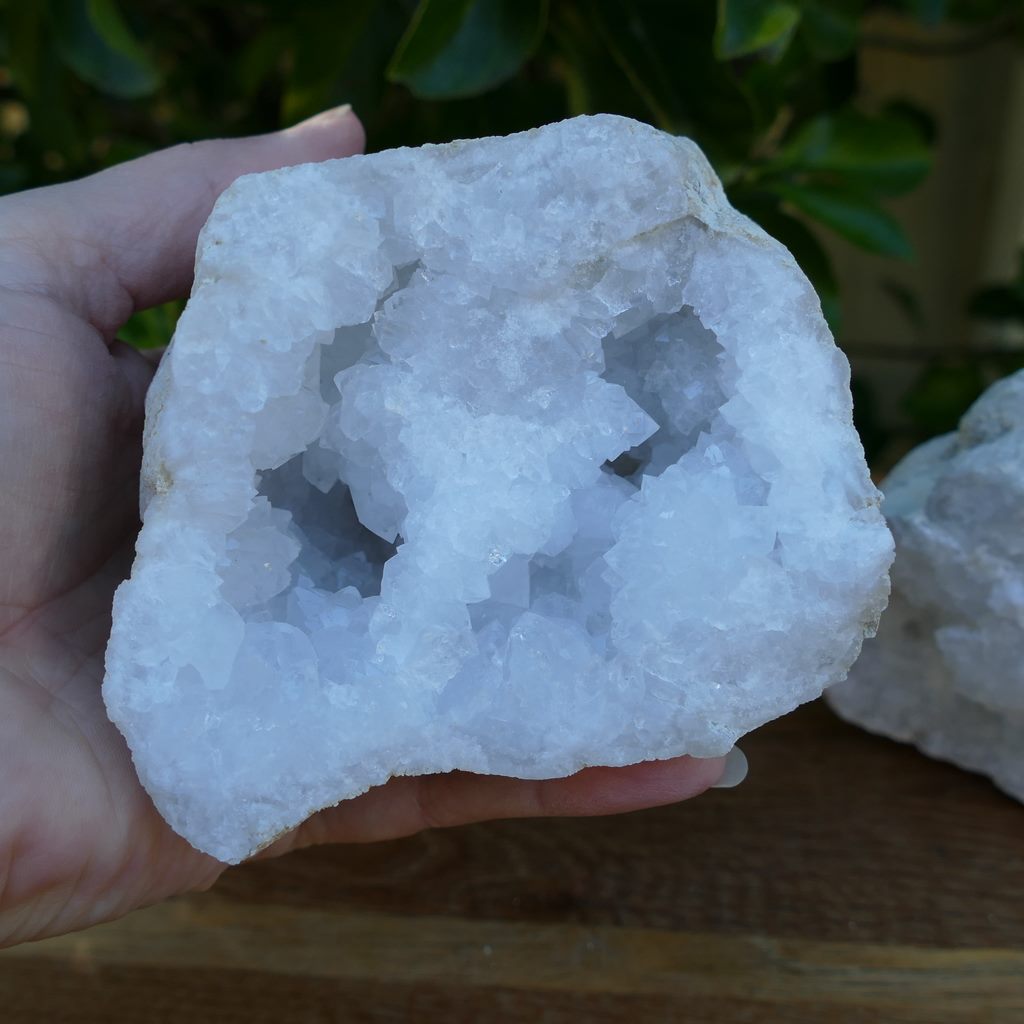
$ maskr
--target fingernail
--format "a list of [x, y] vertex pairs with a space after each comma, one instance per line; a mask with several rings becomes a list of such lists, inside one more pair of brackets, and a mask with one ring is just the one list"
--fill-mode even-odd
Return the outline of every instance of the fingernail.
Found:
[[319, 125], [326, 124], [346, 117], [352, 113], [352, 109], [351, 104], [346, 103], [336, 107], [320, 112], [300, 122], [293, 126], [287, 130], [293, 130], [307, 127], [314, 124]]
[[733, 788], [737, 786], [746, 778], [748, 771], [748, 762], [746, 756], [738, 747], [734, 747], [727, 755], [722, 776], [711, 788]]

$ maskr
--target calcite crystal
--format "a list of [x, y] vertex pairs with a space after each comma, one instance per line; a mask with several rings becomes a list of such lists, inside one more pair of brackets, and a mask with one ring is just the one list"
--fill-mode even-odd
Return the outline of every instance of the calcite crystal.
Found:
[[1024, 371], [991, 387], [963, 418], [957, 433], [942, 436], [919, 447], [899, 464], [885, 483], [884, 511], [896, 540], [892, 603], [874, 640], [868, 642], [848, 681], [829, 692], [832, 705], [842, 716], [873, 731], [916, 744], [923, 752], [987, 775], [1009, 793], [1024, 801]]
[[886, 601], [891, 544], [852, 424], [847, 364], [829, 336], [814, 292], [786, 250], [729, 207], [717, 179], [694, 143], [619, 117], [571, 119], [517, 136], [393, 151], [241, 178], [220, 199], [200, 238], [194, 291], [149, 397], [143, 478], [144, 521], [132, 575], [117, 594], [104, 693], [110, 713], [129, 741], [141, 779], [170, 824], [202, 851], [235, 862], [320, 809], [395, 776], [457, 769], [539, 778], [675, 755], [720, 756], [745, 732], [809, 699], [845, 674]]

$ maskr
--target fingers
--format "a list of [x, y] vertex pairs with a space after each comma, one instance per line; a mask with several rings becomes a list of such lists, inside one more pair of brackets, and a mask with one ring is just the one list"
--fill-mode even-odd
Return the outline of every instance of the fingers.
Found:
[[455, 772], [442, 775], [397, 778], [354, 799], [318, 813], [288, 836], [269, 847], [261, 856], [275, 856], [299, 847], [330, 842], [370, 842], [407, 836], [427, 828], [446, 827], [484, 820], [531, 817], [608, 815], [674, 803], [696, 796], [716, 783], [724, 772], [726, 758], [698, 759], [683, 757], [669, 760], [647, 762], [620, 768], [592, 767], [565, 778], [537, 781]]
[[135, 429], [141, 429], [141, 425], [146, 395], [159, 363], [159, 356], [155, 356], [151, 353], [163, 353], [163, 348], [143, 351], [116, 339], [109, 345], [109, 351], [125, 385], [125, 393], [128, 397], [128, 408], [133, 411], [138, 421]]
[[361, 124], [348, 107], [327, 112], [284, 131], [261, 136], [179, 145], [114, 167], [76, 182], [30, 191], [7, 198], [0, 205], [0, 235], [6, 240], [0, 255], [0, 271], [9, 285], [47, 294], [75, 310], [110, 338], [132, 312], [184, 295], [190, 288], [197, 235], [219, 194], [240, 174], [361, 153], [365, 140]]

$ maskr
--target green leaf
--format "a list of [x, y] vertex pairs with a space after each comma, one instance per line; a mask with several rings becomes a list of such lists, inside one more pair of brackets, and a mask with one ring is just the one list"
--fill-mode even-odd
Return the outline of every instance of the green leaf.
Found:
[[294, 68], [282, 100], [282, 119], [285, 124], [292, 124], [340, 101], [343, 97], [339, 90], [340, 80], [355, 46], [363, 35], [368, 19], [376, 5], [376, 0], [350, 0], [343, 8], [331, 6], [316, 6], [298, 13], [290, 22]]
[[424, 99], [448, 99], [478, 95], [512, 77], [535, 50], [543, 35], [547, 22], [548, 0], [422, 0], [399, 44], [387, 70], [389, 80], [404, 84], [417, 96]]
[[593, 29], [656, 125], [666, 131], [677, 131], [682, 120], [681, 105], [677, 92], [679, 76], [671, 73], [666, 69], [638, 11], [623, 0], [591, 0], [586, 9], [587, 22]]
[[255, 35], [241, 48], [230, 66], [231, 80], [240, 95], [250, 102], [269, 77], [280, 72], [284, 56], [290, 41], [290, 35], [283, 29], [275, 26]]
[[416, 74], [439, 59], [456, 36], [475, 0], [421, 0], [397, 46], [388, 69], [389, 78], [404, 74]]
[[88, 0], [87, 7], [89, 18], [98, 35], [112, 50], [135, 63], [139, 68], [152, 69], [149, 59], [123, 19], [115, 0]]
[[906, 395], [903, 404], [908, 414], [922, 432], [928, 436], [955, 431], [961, 417], [986, 388], [980, 365], [974, 361], [965, 363], [945, 364], [933, 364], [925, 369]]
[[852, 243], [866, 250], [905, 259], [913, 258], [913, 250], [899, 223], [869, 197], [843, 188], [820, 184], [802, 184], [780, 182], [772, 184], [772, 188], [781, 196], [810, 217], [833, 230]]
[[63, 60], [79, 77], [109, 95], [125, 98], [135, 98], [152, 94], [160, 84], [160, 74], [124, 21], [114, 0], [52, 0], [56, 44]]
[[907, 5], [910, 9], [911, 13], [928, 26], [937, 26], [943, 21], [947, 14], [948, 0], [909, 0]]
[[896, 195], [907, 191], [921, 182], [931, 168], [931, 152], [918, 126], [908, 118], [898, 114], [870, 117], [851, 108], [834, 115], [827, 114], [807, 122], [781, 150], [771, 165], [774, 169], [809, 171], [834, 175], [838, 179], [876, 195]]
[[572, 116], [593, 113], [595, 108], [590, 79], [587, 73], [588, 55], [584, 40], [579, 39], [579, 34], [555, 23], [552, 27], [551, 32], [560, 53], [560, 73], [564, 83], [566, 98], [567, 113]]
[[907, 99], [892, 99], [885, 104], [882, 113], [886, 118], [903, 121], [916, 132], [921, 142], [931, 147], [936, 143], [938, 136], [938, 127], [934, 116], [922, 107]]
[[778, 47], [781, 53], [800, 20], [800, 10], [795, 4], [784, 0], [718, 0], [718, 16], [714, 39], [714, 53], [719, 59], [727, 60], [753, 53], [771, 47]]
[[[84, 141], [83, 125], [72, 113], [67, 87], [69, 77], [58, 54], [47, 9], [41, 4], [25, 4], [21, 3], [4, 13], [11, 46], [11, 70], [15, 86], [29, 110], [30, 124], [28, 132], [18, 141], [25, 144], [38, 155], [51, 150], [72, 161], [80, 156]], [[53, 179], [47, 174], [41, 174], [38, 164], [30, 171], [29, 186]]]
[[925, 319], [923, 310], [918, 296], [911, 288], [901, 282], [891, 279], [886, 279], [880, 282], [882, 289], [897, 307], [914, 329], [922, 334], [925, 328]]
[[17, 4], [4, 14], [8, 38], [10, 68], [16, 86], [23, 96], [31, 100], [36, 97], [42, 84], [41, 56], [46, 32], [45, 13], [41, 4]]
[[821, 61], [835, 61], [853, 52], [857, 42], [860, 16], [863, 5], [862, 0], [825, 0], [825, 2], [808, 2], [803, 5], [801, 13], [800, 33], [813, 55]]
[[137, 348], [145, 349], [167, 345], [172, 337], [178, 319], [184, 307], [184, 300], [173, 300], [165, 304], [135, 313], [123, 326], [119, 332], [120, 339]]

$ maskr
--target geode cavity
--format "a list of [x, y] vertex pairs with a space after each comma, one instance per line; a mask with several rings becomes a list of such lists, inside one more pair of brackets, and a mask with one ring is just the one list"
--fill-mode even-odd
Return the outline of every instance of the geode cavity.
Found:
[[681, 754], [723, 755], [743, 733], [809, 699], [845, 675], [886, 602], [891, 543], [852, 423], [847, 363], [832, 342], [813, 290], [787, 251], [727, 205], [720, 184], [694, 143], [615, 116], [578, 118], [511, 137], [400, 150], [243, 177], [222, 196], [200, 238], [194, 291], [149, 397], [143, 488], [144, 522], [131, 579], [118, 590], [104, 692], [110, 715], [127, 737], [142, 781], [171, 825], [196, 846], [227, 862], [240, 860], [313, 812], [396, 776], [458, 769], [536, 778]]

